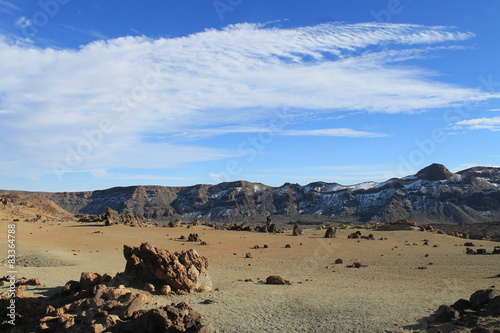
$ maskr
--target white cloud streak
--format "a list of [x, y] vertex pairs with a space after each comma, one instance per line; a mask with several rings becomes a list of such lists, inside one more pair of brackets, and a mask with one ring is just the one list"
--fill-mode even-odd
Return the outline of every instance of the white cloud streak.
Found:
[[293, 136], [314, 136], [337, 137], [362, 138], [367, 138], [384, 137], [388, 135], [380, 133], [361, 131], [354, 130], [349, 128], [334, 128], [332, 129], [328, 129], [306, 130], [294, 130], [279, 132], [278, 134], [282, 135]]
[[456, 123], [452, 127], [452, 129], [481, 130], [500, 131], [500, 117], [492, 117], [490, 118], [479, 118], [460, 121]]
[[[225, 158], [233, 154], [217, 148], [183, 144], [151, 138], [152, 133], [173, 137], [183, 133], [199, 131], [193, 138], [198, 139], [224, 133], [243, 133], [255, 130], [255, 124], [268, 121], [274, 109], [286, 110], [287, 118], [300, 118], [309, 113], [326, 116], [330, 113], [357, 111], [396, 113], [455, 106], [463, 102], [486, 100], [499, 96], [472, 89], [466, 89], [432, 80], [428, 71], [400, 65], [404, 60], [421, 57], [442, 43], [459, 42], [473, 37], [472, 33], [456, 31], [452, 28], [399, 24], [366, 23], [349, 25], [329, 24], [291, 29], [266, 28], [255, 24], [238, 24], [219, 30], [208, 30], [185, 37], [152, 39], [145, 37], [126, 37], [91, 43], [78, 49], [40, 48], [10, 41], [7, 37], [0, 37], [0, 138], [2, 159], [0, 169], [3, 175], [20, 176], [51, 174], [54, 162], [66, 162], [70, 151], [89, 138], [87, 134], [98, 129], [102, 120], [111, 123], [113, 129], [103, 134], [87, 155], [69, 171], [118, 168], [158, 168], [173, 167], [185, 163]], [[282, 135], [378, 136], [382, 134], [345, 129], [321, 129], [306, 131], [283, 131]], [[382, 45], [385, 51], [377, 51]]]

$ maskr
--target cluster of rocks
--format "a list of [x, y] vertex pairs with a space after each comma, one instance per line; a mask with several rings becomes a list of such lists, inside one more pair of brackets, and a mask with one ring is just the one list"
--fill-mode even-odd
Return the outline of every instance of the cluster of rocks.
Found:
[[[106, 226], [121, 224], [127, 225], [133, 227], [145, 227], [153, 225], [150, 220], [146, 219], [141, 216], [136, 216], [130, 213], [124, 214], [120, 214], [116, 211], [108, 207], [105, 214], [97, 215], [77, 215], [78, 222], [89, 223], [102, 223]], [[153, 224], [158, 226], [158, 223]]]
[[[500, 246], [495, 246], [492, 252], [490, 253], [488, 253], [486, 249], [482, 248], [477, 249], [475, 250], [469, 247], [466, 248], [466, 254], [482, 254], [480, 255], [489, 254], [500, 254]], [[475, 246], [473, 245], [468, 245], [471, 246]]]
[[478, 290], [471, 295], [469, 299], [461, 299], [450, 305], [441, 305], [436, 312], [427, 319], [427, 332], [441, 332], [444, 328], [447, 331], [474, 332], [489, 333], [500, 332], [498, 328], [498, 322], [500, 315], [500, 290], [494, 289], [486, 289], [484, 290]]
[[[17, 286], [15, 298], [16, 310], [16, 327], [9, 324], [0, 325], [0, 332], [36, 332], [40, 331], [67, 332], [206, 332], [201, 320], [201, 315], [185, 303], [179, 303], [153, 309], [147, 309], [148, 293], [136, 289], [142, 289], [151, 293], [157, 290], [163, 295], [182, 294], [198, 291], [211, 291], [212, 283], [207, 271], [208, 263], [206, 258], [199, 255], [193, 250], [174, 252], [154, 247], [146, 242], [137, 247], [124, 246], [124, 255], [127, 262], [124, 272], [118, 274], [113, 278], [109, 275], [86, 272], [82, 273], [79, 281], [69, 281], [54, 297], [31, 297], [23, 292], [22, 286]], [[0, 298], [0, 314], [6, 319], [10, 298], [6, 293]], [[36, 279], [27, 279], [22, 283], [27, 284], [40, 283]]]
[[[0, 331], [7, 332], [123, 332], [205, 332], [207, 328], [203, 328], [201, 315], [185, 303], [173, 304], [153, 309], [145, 309], [149, 297], [144, 293], [122, 287], [114, 287], [104, 284], [111, 281], [111, 276], [101, 276], [91, 273], [82, 273], [80, 281], [70, 281], [56, 294], [50, 298], [40, 297], [30, 297], [19, 288], [16, 292], [15, 301], [16, 307], [15, 326], [6, 323], [0, 326]], [[0, 300], [0, 310], [2, 317], [6, 318], [10, 301], [8, 297], [3, 296]]]
[[[30, 286], [34, 286], [41, 285], [41, 283], [39, 279], [22, 277], [22, 278], [16, 280], [15, 285], [18, 286], [26, 286], [26, 285]], [[5, 276], [0, 278], [0, 286], [4, 286], [9, 285], [11, 280], [9, 276]]]
[[272, 222], [272, 217], [268, 215], [267, 220], [265, 225], [256, 226], [255, 229], [255, 231], [259, 232], [276, 233], [282, 233], [286, 230], [278, 228], [276, 224]]
[[375, 240], [375, 238], [373, 234], [366, 235], [362, 235], [362, 234], [359, 230], [355, 232], [348, 235], [347, 238], [350, 239], [362, 239], [371, 240]]
[[348, 268], [358, 268], [367, 267], [367, 265], [364, 265], [359, 262], [353, 262], [352, 264], [345, 266]]
[[393, 221], [382, 224], [375, 227], [376, 230], [384, 231], [405, 230], [421, 230], [421, 227], [419, 226], [414, 222], [409, 220], [403, 219], [401, 220]]

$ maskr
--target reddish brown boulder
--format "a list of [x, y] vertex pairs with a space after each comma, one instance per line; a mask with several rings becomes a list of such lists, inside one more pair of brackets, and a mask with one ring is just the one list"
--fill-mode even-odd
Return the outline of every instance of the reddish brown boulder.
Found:
[[282, 285], [290, 285], [291, 283], [290, 281], [286, 280], [280, 276], [274, 275], [272, 275], [268, 277], [267, 276], [265, 284]]
[[124, 246], [124, 255], [127, 262], [124, 272], [116, 276], [131, 279], [135, 282], [146, 282], [161, 285], [169, 285], [174, 292], [181, 292], [208, 291], [212, 289], [212, 282], [207, 270], [208, 266], [208, 261], [206, 257], [201, 256], [193, 249], [187, 251], [171, 252], [165, 249], [157, 248], [148, 243], [144, 243], [139, 247]]
[[140, 310], [135, 312], [132, 317], [133, 320], [122, 322], [113, 327], [112, 331], [124, 333], [149, 332], [167, 333], [174, 332], [207, 332], [202, 323], [202, 319], [200, 314], [194, 310], [186, 303], [179, 303], [160, 308], [149, 310]]
[[103, 219], [106, 226], [108, 226], [116, 224], [120, 224], [121, 222], [120, 216], [117, 211], [114, 210], [109, 207], [107, 207], [107, 210], [105, 214], [103, 215]]

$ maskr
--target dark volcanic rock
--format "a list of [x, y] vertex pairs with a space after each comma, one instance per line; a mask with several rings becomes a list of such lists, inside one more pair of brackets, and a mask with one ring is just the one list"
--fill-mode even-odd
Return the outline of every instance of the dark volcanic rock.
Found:
[[444, 323], [452, 321], [456, 319], [460, 316], [460, 314], [457, 310], [452, 307], [445, 305], [441, 305], [435, 313], [431, 321], [437, 322]]
[[488, 289], [484, 290], [479, 290], [475, 292], [470, 296], [470, 300], [460, 299], [450, 306], [446, 305], [441, 305], [436, 312], [427, 319], [430, 324], [424, 332], [487, 332], [494, 333], [498, 331], [493, 329], [498, 328], [498, 317], [500, 314], [500, 291], [495, 289]]
[[440, 164], [433, 164], [419, 171], [416, 175], [419, 179], [431, 181], [435, 181], [444, 180], [448, 179], [454, 175], [454, 174], [450, 172], [447, 168]]
[[489, 301], [498, 296], [500, 296], [500, 291], [496, 289], [486, 289], [484, 290], [479, 290], [473, 293], [470, 298], [470, 302], [475, 306], [482, 306], [487, 305]]

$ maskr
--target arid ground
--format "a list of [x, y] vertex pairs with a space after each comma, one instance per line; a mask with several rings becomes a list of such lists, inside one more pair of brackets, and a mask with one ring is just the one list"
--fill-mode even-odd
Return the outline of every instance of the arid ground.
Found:
[[[157, 247], [178, 250], [193, 248], [209, 259], [209, 271], [216, 291], [182, 296], [151, 295], [149, 303], [151, 307], [184, 300], [201, 313], [208, 328], [214, 332], [385, 332], [401, 328], [418, 329], [420, 319], [431, 314], [442, 304], [451, 304], [460, 298], [467, 298], [474, 291], [500, 285], [500, 255], [466, 255], [464, 244], [467, 240], [431, 232], [411, 231], [379, 231], [361, 230], [363, 236], [373, 232], [376, 240], [346, 239], [353, 229], [340, 229], [335, 239], [323, 239], [324, 230], [306, 229], [304, 236], [292, 236], [290, 231], [283, 234], [269, 234], [253, 232], [216, 230], [205, 226], [170, 228], [134, 228], [121, 225], [106, 227], [94, 224], [71, 223], [20, 223], [17, 226], [18, 277], [39, 278], [43, 286], [27, 287], [34, 295], [47, 294], [71, 280], [78, 280], [82, 271], [114, 274], [124, 271], [125, 261], [122, 252], [124, 244], [137, 246], [146, 241]], [[291, 281], [292, 285], [266, 285], [258, 282], [270, 275], [279, 275]], [[207, 246], [176, 240], [182, 235], [187, 236], [194, 232], [198, 233]], [[486, 241], [471, 241], [478, 247], [483, 246], [489, 253], [497, 243]], [[0, 254], [5, 259], [8, 246], [3, 243]], [[367, 267], [347, 268], [353, 262], [359, 262]], [[1, 222], [2, 231], [7, 234], [7, 223]], [[214, 300], [214, 304], [201, 304], [206, 299]], [[343, 264], [333, 264], [337, 258], [343, 259]], [[245, 258], [245, 253], [250, 253], [252, 258]], [[253, 249], [254, 245], [259, 245], [261, 249]]]

